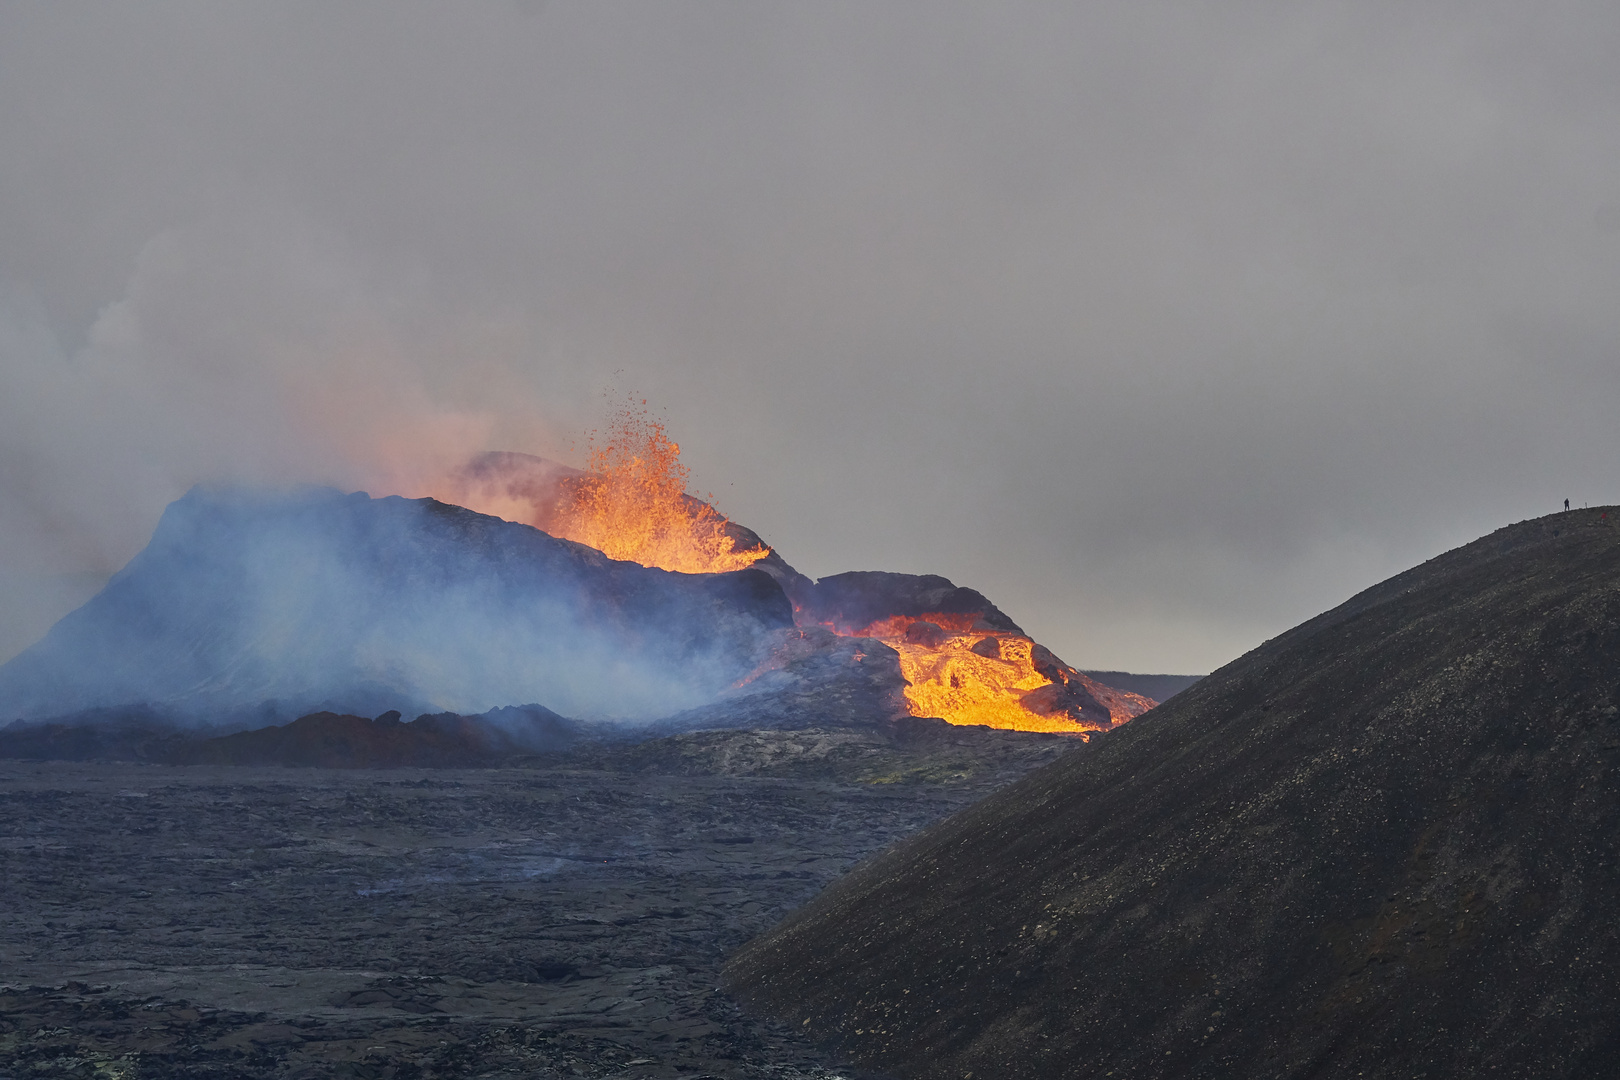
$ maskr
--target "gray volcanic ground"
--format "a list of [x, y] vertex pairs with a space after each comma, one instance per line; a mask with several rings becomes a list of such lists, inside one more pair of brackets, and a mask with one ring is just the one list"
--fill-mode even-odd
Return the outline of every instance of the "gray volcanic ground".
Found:
[[872, 731], [706, 732], [591, 751], [568, 761], [530, 769], [340, 770], [0, 761], [0, 872], [7, 916], [0, 923], [0, 1077], [475, 1077], [827, 1077], [832, 1061], [794, 1033], [741, 1016], [717, 986], [722, 959], [867, 855], [1076, 745], [1074, 739], [932, 726], [908, 742]]

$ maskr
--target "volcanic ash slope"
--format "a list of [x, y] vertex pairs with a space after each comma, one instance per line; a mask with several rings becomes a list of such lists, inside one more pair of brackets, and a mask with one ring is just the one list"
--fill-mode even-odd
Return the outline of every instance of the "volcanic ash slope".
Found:
[[1435, 1077], [1615, 1075], [1620, 1059], [1620, 534], [1614, 509], [1571, 512], [1509, 527], [1385, 582], [1249, 653], [1152, 712], [861, 866], [731, 961], [728, 982], [742, 999], [836, 1045], [865, 1065], [911, 1077]]

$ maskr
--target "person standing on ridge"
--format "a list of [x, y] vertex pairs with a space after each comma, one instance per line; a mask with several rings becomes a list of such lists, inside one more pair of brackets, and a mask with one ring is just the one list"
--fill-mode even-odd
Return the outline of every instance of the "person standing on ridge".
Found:
[[1570, 507], [1570, 502], [1568, 498], [1564, 498], [1564, 510], [1568, 511]]

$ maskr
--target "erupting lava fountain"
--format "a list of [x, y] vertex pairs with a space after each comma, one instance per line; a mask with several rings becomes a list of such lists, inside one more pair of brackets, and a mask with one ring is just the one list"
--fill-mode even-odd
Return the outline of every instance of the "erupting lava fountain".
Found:
[[620, 407], [603, 431], [591, 433], [588, 466], [582, 471], [529, 455], [505, 452], [482, 454], [433, 493], [448, 502], [535, 526], [555, 536], [587, 544], [614, 559], [685, 573], [719, 573], [757, 566], [775, 578], [792, 601], [797, 625], [824, 628], [839, 636], [877, 639], [899, 654], [907, 710], [914, 716], [941, 718], [953, 724], [1086, 735], [1129, 720], [1157, 704], [1152, 699], [1096, 683], [1035, 642], [983, 595], [935, 576], [858, 572], [813, 581], [796, 571], [752, 531], [724, 517], [710, 502], [688, 494], [689, 470], [679, 460], [680, 447], [642, 404]]

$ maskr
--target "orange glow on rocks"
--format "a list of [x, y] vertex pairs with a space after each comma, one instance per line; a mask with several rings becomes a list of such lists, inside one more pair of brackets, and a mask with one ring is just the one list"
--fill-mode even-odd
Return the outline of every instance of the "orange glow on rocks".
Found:
[[[899, 652], [902, 673], [910, 684], [904, 692], [914, 715], [940, 717], [953, 724], [1040, 731], [1079, 732], [1086, 729], [1067, 716], [1045, 716], [1031, 710], [1025, 703], [1026, 694], [1052, 682], [1035, 670], [1030, 658], [1031, 640], [1010, 635], [951, 635], [936, 646], [900, 640], [887, 642]], [[996, 642], [999, 652], [988, 656], [972, 650], [981, 640]]]
[[626, 404], [612, 417], [604, 431], [591, 433], [589, 459], [584, 474], [559, 480], [559, 497], [545, 529], [555, 535], [595, 547], [614, 559], [685, 573], [717, 573], [747, 568], [770, 553], [765, 547], [741, 551], [727, 531], [728, 520], [707, 503], [686, 493], [690, 470], [679, 461], [680, 446], [669, 438], [663, 424], [649, 415], [644, 400], [637, 406]]
[[[584, 471], [526, 454], [487, 451], [446, 477], [439, 495], [446, 501], [527, 524], [596, 549], [613, 559], [684, 573], [724, 573], [762, 564], [790, 598], [801, 636], [794, 648], [777, 651], [738, 688], [776, 669], [818, 657], [827, 632], [842, 638], [874, 639], [897, 653], [906, 712], [959, 725], [1069, 734], [1081, 737], [1119, 725], [1156, 705], [1153, 700], [1094, 682], [1034, 641], [982, 595], [935, 576], [856, 571], [814, 583], [780, 561], [760, 539], [687, 491], [690, 470], [680, 462], [680, 447], [640, 400], [621, 404], [603, 428], [588, 435], [588, 458]], [[856, 644], [848, 659], [861, 663], [867, 654]]]
[[[1002, 631], [973, 629], [976, 618], [973, 614], [932, 613], [918, 616], [894, 616], [869, 625], [853, 636], [876, 638], [899, 653], [901, 671], [908, 684], [904, 692], [911, 715], [940, 718], [952, 724], [1085, 735], [1138, 715], [1155, 704], [1148, 698], [1107, 690], [1066, 666], [1026, 636]], [[1064, 706], [1063, 693], [1069, 680], [1076, 680], [1093, 695], [1094, 703], [1077, 718]], [[1095, 708], [1096, 716], [1083, 716]]]

